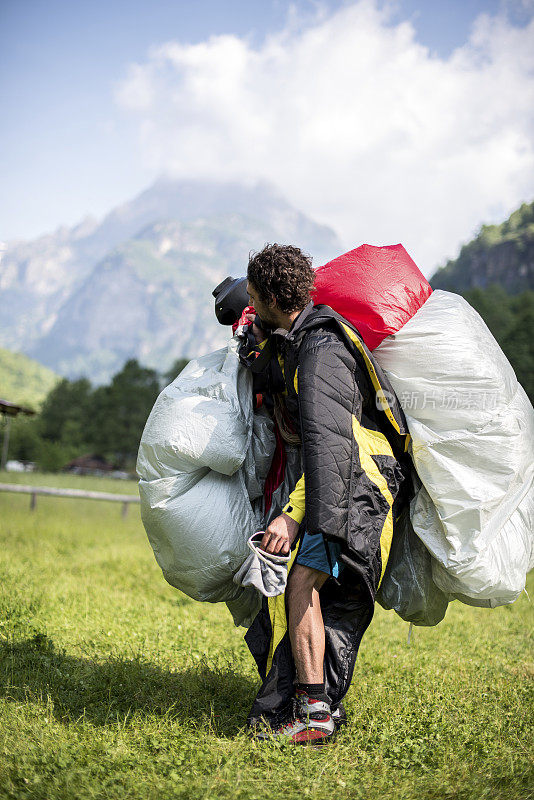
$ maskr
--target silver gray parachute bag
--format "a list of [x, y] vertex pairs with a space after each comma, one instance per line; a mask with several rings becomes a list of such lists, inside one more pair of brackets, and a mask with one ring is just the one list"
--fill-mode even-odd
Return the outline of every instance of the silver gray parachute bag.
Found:
[[[396, 585], [390, 587], [388, 607], [407, 607], [415, 604], [397, 600], [413, 580], [416, 570], [406, 557], [417, 546], [421, 552], [415, 559], [425, 580], [419, 582], [434, 609], [431, 618], [443, 605], [444, 596], [472, 605], [492, 607], [513, 603], [525, 587], [526, 574], [534, 565], [534, 410], [504, 353], [477, 312], [459, 295], [436, 289], [401, 329], [385, 338], [372, 353], [388, 377], [403, 407], [411, 436], [409, 451], [417, 474], [417, 492], [410, 505], [410, 525], [404, 527], [402, 556], [407, 563], [398, 565]], [[412, 620], [419, 625], [420, 611], [416, 611]], [[419, 547], [422, 542], [430, 558]]]
[[275, 448], [273, 422], [265, 411], [253, 412], [252, 373], [240, 364], [237, 352], [239, 340], [233, 337], [226, 347], [191, 361], [174, 381], [161, 392], [145, 425], [140, 444], [137, 463], [142, 519], [157, 561], [169, 583], [195, 600], [227, 603], [236, 624], [249, 625], [260, 607], [262, 599], [255, 590], [236, 585], [232, 578], [249, 554], [247, 539], [263, 525], [263, 486]]

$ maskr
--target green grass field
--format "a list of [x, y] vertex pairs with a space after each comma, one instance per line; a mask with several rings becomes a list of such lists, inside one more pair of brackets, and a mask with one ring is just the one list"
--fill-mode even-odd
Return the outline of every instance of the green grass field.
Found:
[[[408, 626], [392, 613], [379, 608], [363, 642], [347, 704], [351, 721], [332, 745], [322, 749], [254, 743], [242, 727], [259, 682], [240, 629], [234, 629], [226, 607], [196, 604], [166, 584], [156, 564], [135, 506], [123, 520], [119, 504], [40, 497], [35, 512], [29, 512], [29, 497], [0, 493], [0, 798], [84, 798], [138, 798], [144, 800], [175, 798], [314, 798], [322, 800], [461, 798], [524, 799], [534, 796], [532, 768], [532, 608], [525, 594], [512, 606], [489, 611], [452, 603], [444, 621], [434, 629], [415, 629], [408, 645]], [[135, 493], [136, 483], [60, 476], [4, 475], [0, 480]]]

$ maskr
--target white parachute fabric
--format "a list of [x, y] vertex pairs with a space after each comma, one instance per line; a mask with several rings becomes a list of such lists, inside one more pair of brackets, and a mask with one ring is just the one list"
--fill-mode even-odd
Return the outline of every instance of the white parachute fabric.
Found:
[[513, 602], [524, 588], [526, 573], [533, 565], [534, 543], [534, 411], [510, 364], [478, 313], [459, 295], [436, 289], [408, 322], [396, 333], [383, 340], [373, 353], [388, 376], [404, 410], [412, 439], [411, 454], [422, 485], [412, 502], [410, 512], [413, 528], [432, 556], [432, 576], [437, 586], [448, 595], [474, 605], [495, 606]]
[[157, 561], [169, 583], [198, 601], [227, 602], [237, 624], [250, 624], [261, 603], [258, 593], [233, 584], [233, 577], [249, 554], [247, 538], [261, 527], [264, 483], [275, 447], [273, 424], [267, 413], [253, 413], [251, 373], [240, 365], [237, 354], [238, 340], [232, 339], [226, 347], [190, 362], [175, 380], [161, 392], [147, 421], [140, 443], [137, 463], [142, 519]]

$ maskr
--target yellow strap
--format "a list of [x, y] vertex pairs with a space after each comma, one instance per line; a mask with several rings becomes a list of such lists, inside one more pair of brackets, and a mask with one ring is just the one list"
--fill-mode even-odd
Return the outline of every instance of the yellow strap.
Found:
[[[285, 604], [285, 594], [274, 597], [268, 597], [268, 608], [271, 625], [271, 638], [267, 662], [266, 675], [270, 671], [275, 651], [286, 633], [288, 627]], [[292, 550], [290, 559], [288, 563], [288, 574], [295, 560], [298, 550], [298, 546]]]
[[[287, 630], [287, 621], [285, 605], [285, 594], [268, 598], [268, 608], [271, 624], [271, 638], [267, 663], [267, 674], [270, 671], [275, 651], [283, 638]], [[302, 513], [302, 518], [294, 520], [300, 523], [304, 516], [304, 475], [302, 475], [295, 487], [294, 491], [296, 494], [297, 503], [295, 503], [295, 510], [288, 515], [294, 518]], [[288, 574], [294, 562], [298, 550], [297, 546], [291, 553], [290, 559], [288, 563]], [[284, 359], [279, 351], [277, 355], [280, 366], [285, 377]], [[297, 392], [297, 373], [295, 372], [294, 383]], [[287, 396], [287, 391], [285, 388], [282, 395]], [[290, 495], [290, 501], [287, 505], [292, 505]], [[300, 502], [302, 497], [302, 509]]]
[[359, 338], [347, 325], [341, 323], [347, 334], [353, 342], [363, 357], [368, 370], [381, 407], [386, 414], [396, 431], [400, 434], [400, 427], [387, 401], [387, 397], [383, 390], [377, 375], [373, 364], [368, 355], [365, 351]]
[[[284, 360], [282, 355], [279, 351], [277, 355], [278, 362], [282, 371], [282, 373], [284, 377], [284, 384], [285, 382], [285, 373]], [[286, 388], [284, 388], [282, 392], [278, 393], [283, 396], [287, 396], [288, 393]]]

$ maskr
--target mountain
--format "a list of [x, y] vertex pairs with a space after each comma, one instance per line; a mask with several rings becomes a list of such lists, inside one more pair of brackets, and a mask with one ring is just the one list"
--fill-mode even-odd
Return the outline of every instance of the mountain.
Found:
[[318, 266], [343, 250], [332, 229], [314, 222], [288, 204], [268, 183], [245, 185], [204, 181], [180, 181], [163, 176], [138, 196], [111, 211], [100, 221], [89, 217], [73, 228], [64, 227], [31, 242], [10, 242], [0, 262], [0, 345], [26, 352], [65, 376], [76, 377], [84, 374], [96, 381], [106, 381], [128, 357], [136, 357], [146, 364], [164, 371], [176, 357], [198, 355], [223, 345], [229, 333], [214, 321], [212, 290], [227, 274], [244, 275], [250, 250], [259, 250], [267, 242], [277, 241], [296, 244], [312, 254]]
[[48, 393], [59, 380], [59, 376], [37, 362], [20, 353], [16, 353], [0, 348], [0, 398], [18, 404], [37, 409]]
[[448, 261], [446, 265], [437, 271], [430, 280], [432, 288], [446, 290], [461, 293], [467, 290], [477, 288], [484, 289], [496, 283], [512, 294], [534, 289], [534, 202], [522, 204], [506, 221], [498, 225], [484, 225], [475, 239], [463, 246], [457, 259]]
[[33, 350], [35, 357], [46, 362], [53, 356], [56, 367], [62, 374], [76, 375], [86, 371], [96, 382], [104, 381], [121, 367], [125, 360], [134, 355], [144, 364], [163, 371], [178, 357], [200, 354], [222, 347], [231, 332], [216, 322], [212, 289], [228, 274], [243, 275], [250, 250], [266, 239], [273, 239], [276, 232], [242, 215], [223, 216], [187, 223], [167, 222], [150, 225], [133, 238], [116, 248], [100, 262], [82, 284], [62, 306], [52, 327]]
[[317, 224], [295, 209], [268, 183], [264, 181], [247, 185], [231, 182], [214, 182], [198, 180], [183, 181], [162, 176], [154, 184], [131, 201], [116, 208], [106, 216], [95, 233], [100, 241], [108, 242], [106, 251], [115, 243], [132, 237], [152, 222], [171, 220], [186, 222], [228, 214], [243, 215], [269, 226], [282, 242], [296, 244], [311, 253], [321, 264], [324, 259], [338, 254], [339, 243], [334, 232], [326, 226]]

